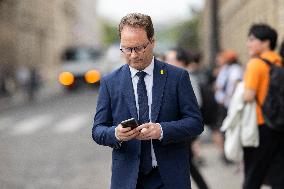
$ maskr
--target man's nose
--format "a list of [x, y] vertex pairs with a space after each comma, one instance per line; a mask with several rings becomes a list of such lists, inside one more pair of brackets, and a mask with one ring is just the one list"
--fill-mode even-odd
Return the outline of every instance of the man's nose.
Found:
[[131, 58], [134, 58], [138, 56], [138, 54], [133, 48], [130, 55]]

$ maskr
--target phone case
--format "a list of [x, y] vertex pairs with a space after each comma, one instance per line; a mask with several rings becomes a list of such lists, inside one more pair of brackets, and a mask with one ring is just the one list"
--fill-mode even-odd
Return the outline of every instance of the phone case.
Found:
[[121, 126], [122, 124], [123, 128], [130, 127], [133, 129], [137, 127], [138, 127], [138, 125], [135, 119], [133, 118], [126, 120], [121, 122]]

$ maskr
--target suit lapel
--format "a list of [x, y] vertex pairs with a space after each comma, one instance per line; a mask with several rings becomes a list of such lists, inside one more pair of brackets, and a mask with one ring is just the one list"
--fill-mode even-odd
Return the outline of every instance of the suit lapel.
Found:
[[127, 104], [128, 107], [131, 115], [136, 120], [138, 120], [138, 116], [137, 111], [135, 100], [134, 92], [131, 75], [130, 72], [128, 65], [126, 65], [123, 67], [122, 74], [123, 74], [122, 94], [124, 95], [124, 99]]
[[156, 122], [157, 120], [161, 105], [163, 96], [164, 90], [165, 85], [167, 76], [167, 72], [166, 68], [165, 63], [159, 61], [155, 59], [154, 71], [153, 76], [153, 81], [152, 96], [151, 115], [151, 120], [152, 122]]

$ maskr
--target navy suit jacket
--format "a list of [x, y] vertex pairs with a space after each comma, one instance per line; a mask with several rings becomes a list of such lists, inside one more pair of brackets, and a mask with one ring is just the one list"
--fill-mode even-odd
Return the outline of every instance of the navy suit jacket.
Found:
[[[167, 189], [186, 189], [190, 188], [190, 180], [188, 142], [190, 138], [199, 135], [203, 130], [203, 124], [201, 116], [193, 90], [190, 81], [189, 76], [187, 71], [159, 61], [155, 59], [154, 64], [151, 115], [151, 122], [160, 123], [163, 131], [163, 136], [162, 140], [153, 140], [153, 145], [162, 181]], [[125, 142], [120, 145], [115, 136], [115, 127], [122, 121], [134, 117], [137, 121], [137, 112], [134, 93], [129, 67], [127, 63], [112, 73], [102, 78], [101, 82], [92, 132], [92, 136], [95, 142], [101, 145], [109, 146], [113, 148], [112, 155], [112, 168], [111, 189], [135, 189], [138, 176], [140, 159], [140, 141], [135, 139]]]

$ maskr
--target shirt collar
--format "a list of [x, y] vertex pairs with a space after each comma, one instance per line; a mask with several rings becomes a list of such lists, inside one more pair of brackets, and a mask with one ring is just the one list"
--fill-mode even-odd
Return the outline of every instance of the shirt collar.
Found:
[[[147, 75], [149, 75], [151, 76], [153, 74], [154, 66], [154, 57], [153, 57], [151, 62], [150, 65], [149, 65], [143, 70], [141, 70], [147, 73]], [[140, 71], [136, 69], [131, 67], [132, 66], [129, 66], [131, 74], [131, 78], [133, 78], [137, 73], [138, 72]]]

